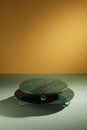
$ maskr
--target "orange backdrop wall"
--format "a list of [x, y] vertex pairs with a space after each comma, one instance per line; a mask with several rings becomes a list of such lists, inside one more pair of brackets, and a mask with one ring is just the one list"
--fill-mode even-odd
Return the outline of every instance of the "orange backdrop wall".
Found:
[[1, 0], [0, 3], [0, 73], [87, 73], [87, 2], [83, 0], [78, 2], [75, 1], [71, 2], [64, 0], [66, 1], [50, 0]]

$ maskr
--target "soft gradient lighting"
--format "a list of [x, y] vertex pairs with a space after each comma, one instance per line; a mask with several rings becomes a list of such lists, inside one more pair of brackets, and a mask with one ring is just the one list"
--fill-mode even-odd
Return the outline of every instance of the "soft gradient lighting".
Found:
[[1, 26], [0, 33], [1, 31], [0, 53], [0, 73], [87, 73], [87, 18], [87, 2], [85, 1], [75, 1], [71, 2], [67, 1], [66, 2], [62, 1], [58, 1], [48, 0], [47, 1], [33, 0], [26, 1], [21, 0], [21, 3], [19, 0], [15, 0], [14, 2], [10, 0], [8, 1], [7, 2], [6, 0], [1, 2], [1, 6], [0, 10], [1, 14]]

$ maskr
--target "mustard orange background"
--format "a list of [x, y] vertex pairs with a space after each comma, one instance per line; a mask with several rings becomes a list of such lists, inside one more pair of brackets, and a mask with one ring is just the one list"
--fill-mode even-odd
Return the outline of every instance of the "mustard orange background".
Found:
[[87, 2], [83, 0], [81, 1], [70, 1], [64, 0], [60, 1], [56, 0], [0, 0], [0, 73], [87, 73]]

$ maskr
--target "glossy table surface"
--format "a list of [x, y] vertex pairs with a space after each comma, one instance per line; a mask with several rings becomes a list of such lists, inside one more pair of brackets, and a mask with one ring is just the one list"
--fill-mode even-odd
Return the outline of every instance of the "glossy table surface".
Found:
[[[87, 96], [87, 75], [85, 74], [41, 74], [1, 74], [0, 77], [0, 130], [44, 130], [87, 130], [87, 100], [86, 102]], [[14, 93], [18, 88], [21, 83], [26, 80], [30, 79], [32, 78], [54, 78], [59, 79], [65, 81], [69, 88], [73, 90], [75, 94], [74, 98], [71, 101], [69, 106], [61, 110], [58, 109], [58, 105], [53, 105], [50, 107], [49, 105], [45, 106], [33, 105], [28, 105], [25, 107], [21, 107], [18, 103], [14, 98]]]

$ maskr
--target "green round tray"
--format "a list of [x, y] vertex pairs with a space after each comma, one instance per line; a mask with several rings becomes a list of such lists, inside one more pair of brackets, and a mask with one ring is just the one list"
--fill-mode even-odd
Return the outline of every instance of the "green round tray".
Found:
[[[17, 89], [14, 95], [18, 101], [24, 103], [28, 104], [32, 103], [39, 104], [65, 104], [65, 103], [70, 101], [74, 96], [74, 92], [70, 89], [68, 88], [66, 83], [64, 81], [52, 78], [34, 78], [36, 79], [31, 79], [23, 81], [19, 86], [19, 87], [18, 91]], [[50, 100], [48, 101], [44, 101], [44, 97], [46, 98], [45, 100]], [[51, 101], [50, 99], [51, 97]]]
[[[61, 93], [58, 93], [58, 99], [55, 100], [48, 103], [45, 104], [65, 104], [65, 103], [70, 101], [74, 96], [74, 92], [70, 89], [68, 87], [66, 90]], [[25, 100], [25, 101], [21, 99], [24, 99], [26, 97], [30, 98], [27, 96], [28, 95], [19, 90], [18, 90], [15, 92], [15, 96], [18, 101], [19, 99], [19, 102], [23, 102], [27, 104], [31, 104], [33, 102], [30, 102]], [[37, 104], [44, 104], [42, 102], [40, 103], [34, 103]]]
[[33, 94], [37, 94], [46, 93], [44, 94], [53, 93], [58, 93], [64, 91], [66, 88], [67, 90], [67, 85], [64, 81], [56, 79], [50, 78], [34, 78], [36, 79], [31, 79], [24, 81], [20, 84], [19, 89], [23, 92], [27, 93], [27, 94], [31, 93]]

